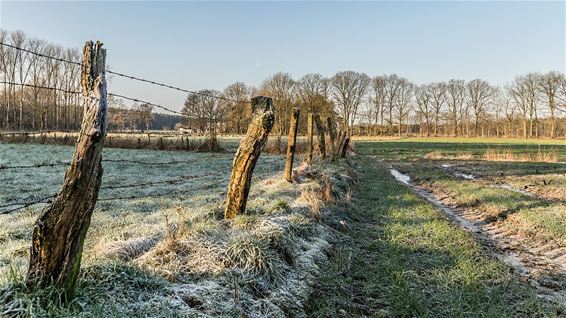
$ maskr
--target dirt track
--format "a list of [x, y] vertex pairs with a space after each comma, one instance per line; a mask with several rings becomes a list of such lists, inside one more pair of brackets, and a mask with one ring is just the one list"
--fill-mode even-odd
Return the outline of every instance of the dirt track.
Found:
[[[539, 296], [552, 301], [566, 303], [566, 246], [560, 246], [556, 241], [543, 241], [522, 235], [518, 229], [496, 219], [486, 219], [485, 214], [480, 210], [472, 208], [460, 208], [453, 205], [448, 197], [442, 195], [430, 187], [426, 188], [412, 183], [409, 177], [389, 167], [392, 174], [396, 179], [410, 187], [414, 192], [440, 209], [449, 219], [472, 232], [491, 254], [504, 262], [514, 270], [521, 277], [535, 287]], [[450, 171], [455, 175], [472, 181], [473, 176], [465, 175], [458, 171]], [[448, 170], [451, 167], [442, 167]]]

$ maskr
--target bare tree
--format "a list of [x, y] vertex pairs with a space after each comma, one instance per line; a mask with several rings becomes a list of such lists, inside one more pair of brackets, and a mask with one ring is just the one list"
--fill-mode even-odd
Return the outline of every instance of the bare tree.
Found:
[[202, 90], [196, 93], [191, 93], [188, 95], [184, 105], [183, 112], [189, 117], [189, 121], [196, 124], [202, 132], [208, 132], [211, 138], [215, 139], [217, 131], [217, 125], [223, 120], [225, 113], [225, 108], [218, 98], [214, 98], [213, 96], [219, 96], [220, 92], [213, 90]]
[[393, 134], [393, 111], [397, 101], [401, 84], [403, 80], [397, 74], [393, 74], [385, 77], [385, 84], [386, 102], [388, 113], [388, 130], [390, 134]]
[[229, 101], [225, 101], [225, 107], [227, 114], [227, 116], [230, 120], [231, 130], [236, 133], [245, 133], [248, 125], [251, 119], [251, 114], [252, 112], [251, 107], [247, 101], [250, 99], [250, 90], [243, 82], [237, 82], [225, 88], [223, 96], [231, 100]]
[[467, 83], [466, 86], [468, 98], [468, 102], [474, 113], [474, 130], [475, 136], [479, 136], [479, 124], [486, 109], [494, 94], [494, 88], [486, 81], [480, 79], [476, 79]]
[[538, 81], [538, 76], [532, 72], [524, 76], [520, 76], [516, 77], [513, 83], [508, 87], [508, 91], [521, 112], [523, 120], [523, 138], [533, 137], [533, 130], [536, 118], [536, 110], [539, 97], [537, 93]]
[[349, 134], [354, 124], [359, 106], [362, 102], [367, 93], [371, 79], [364, 73], [360, 73], [352, 71], [343, 71], [334, 75], [331, 82], [333, 90], [332, 90], [338, 113], [343, 117], [343, 124]]
[[432, 99], [433, 110], [434, 114], [434, 130], [433, 132], [434, 136], [437, 136], [439, 132], [440, 117], [446, 103], [447, 97], [447, 84], [444, 82], [436, 82], [438, 83], [433, 83], [427, 86], [427, 88]]
[[385, 113], [387, 97], [386, 87], [386, 83], [387, 79], [386, 76], [377, 76], [372, 79], [371, 89], [372, 87], [372, 95], [370, 98], [370, 109], [372, 109], [372, 113], [374, 120], [373, 124], [377, 127], [378, 123], [380, 127], [384, 127]]
[[282, 73], [280, 72], [273, 75], [262, 83], [259, 94], [272, 97], [275, 108], [275, 115], [277, 127], [280, 136], [284, 134], [288, 133], [286, 122], [290, 115], [293, 105], [293, 99], [296, 88], [296, 84], [289, 73]]
[[397, 115], [398, 125], [398, 136], [401, 137], [402, 133], [402, 126], [403, 120], [407, 119], [411, 109], [410, 108], [413, 97], [413, 91], [414, 85], [406, 79], [402, 78], [399, 83], [398, 97], [395, 102], [394, 107], [396, 111]]
[[550, 113], [551, 128], [550, 129], [550, 137], [554, 139], [556, 135], [557, 123], [556, 117], [557, 105], [557, 99], [559, 92], [561, 86], [564, 80], [564, 74], [556, 72], [549, 72], [541, 76], [540, 75], [539, 86], [539, 90], [544, 94]]
[[465, 82], [463, 80], [451, 79], [446, 86], [448, 111], [452, 126], [452, 136], [458, 136], [459, 113], [461, 117], [462, 109], [464, 108], [466, 92]]
[[[431, 88], [434, 84], [429, 84], [427, 85], [422, 85], [415, 87], [415, 97], [417, 104], [417, 114], [420, 119], [424, 119], [425, 123], [425, 129], [427, 137], [430, 136], [431, 118], [434, 112], [434, 102], [433, 97], [431, 93]], [[422, 125], [420, 122], [419, 129], [421, 136], [422, 134]]]

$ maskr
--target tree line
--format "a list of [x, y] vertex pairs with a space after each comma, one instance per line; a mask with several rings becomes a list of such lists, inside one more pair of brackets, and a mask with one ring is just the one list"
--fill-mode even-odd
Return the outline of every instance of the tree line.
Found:
[[[275, 133], [281, 135], [288, 134], [288, 122], [293, 107], [299, 107], [303, 113], [315, 112], [322, 117], [332, 117], [351, 134], [387, 136], [480, 136], [537, 138], [542, 137], [558, 138], [566, 136], [566, 78], [562, 72], [532, 73], [518, 76], [505, 86], [500, 87], [481, 79], [466, 81], [458, 79], [422, 84], [416, 84], [401, 76], [394, 74], [371, 77], [364, 73], [352, 71], [344, 71], [328, 77], [313, 73], [294, 79], [290, 74], [281, 72], [273, 74], [255, 88], [238, 81], [221, 91], [205, 89], [188, 95], [183, 106], [184, 117], [179, 124], [172, 115], [167, 121], [170, 125], [162, 124], [164, 118], [155, 114], [151, 105], [139, 103], [126, 104], [122, 99], [110, 97], [108, 101], [110, 130], [136, 130], [159, 129], [176, 124], [199, 130], [227, 133], [245, 133], [251, 118], [251, 108], [249, 101], [252, 96], [261, 95], [273, 97], [276, 112]], [[81, 96], [71, 92], [80, 91], [80, 65], [44, 58], [22, 51], [0, 45], [0, 78], [4, 83], [0, 92], [0, 130], [74, 130], [79, 128], [82, 117]], [[80, 62], [80, 52], [28, 37], [21, 31], [10, 32], [0, 29], [0, 42], [74, 62]], [[306, 131], [306, 116], [302, 116], [299, 125], [299, 132]]]

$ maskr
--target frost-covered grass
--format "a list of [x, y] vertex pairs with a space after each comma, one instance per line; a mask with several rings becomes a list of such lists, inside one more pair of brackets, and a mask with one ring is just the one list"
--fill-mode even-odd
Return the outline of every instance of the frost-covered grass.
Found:
[[[223, 204], [233, 155], [139, 150], [105, 149], [103, 159], [137, 161], [150, 163], [179, 162], [175, 164], [155, 165], [127, 162], [103, 162], [104, 174], [102, 187], [85, 244], [81, 276], [75, 300], [69, 305], [61, 305], [56, 302], [41, 303], [42, 295], [26, 292], [22, 282], [27, 268], [32, 227], [43, 205], [36, 205], [17, 212], [0, 215], [0, 315], [103, 317], [133, 317], [220, 316], [277, 317], [304, 314], [303, 307], [319, 269], [317, 264], [325, 259], [333, 231], [312, 217], [313, 201], [319, 214], [323, 204], [315, 193], [320, 192], [320, 168], [301, 184], [291, 184], [283, 180], [281, 172], [285, 166], [283, 156], [262, 155], [257, 166], [246, 213], [232, 221], [222, 220]], [[41, 168], [0, 170], [0, 205], [41, 198], [57, 192], [63, 181], [65, 165]], [[0, 165], [6, 166], [39, 164], [71, 160], [73, 148], [64, 146], [0, 144]], [[338, 197], [348, 186], [348, 179], [333, 171], [333, 179], [344, 184], [336, 190]], [[128, 198], [147, 195], [156, 195], [143, 198]], [[325, 207], [323, 213], [330, 214], [331, 210]]]

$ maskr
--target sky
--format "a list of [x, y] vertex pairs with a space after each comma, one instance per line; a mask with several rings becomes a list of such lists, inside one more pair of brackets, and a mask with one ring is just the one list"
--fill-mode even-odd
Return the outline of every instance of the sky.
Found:
[[[538, 1], [475, 1], [471, 2], [457, 1], [290, 2], [258, 1], [254, 2], [124, 1], [45, 1], [37, 2], [0, 0], [0, 28], [8, 30], [21, 30], [31, 37], [43, 39], [66, 47], [79, 48], [88, 40], [101, 40], [107, 50], [107, 65], [112, 70], [178, 86], [191, 90], [208, 89], [221, 90], [237, 80], [256, 86], [275, 72], [289, 72], [296, 80], [305, 74], [314, 72], [329, 76], [344, 70], [364, 72], [370, 76], [397, 73], [418, 84], [455, 78], [467, 80], [482, 78], [498, 85], [504, 85], [517, 75], [530, 72], [565, 71], [566, 13], [565, 1], [544, 2]], [[180, 92], [114, 77], [110, 79], [110, 91], [159, 103], [179, 110], [186, 96]]]

